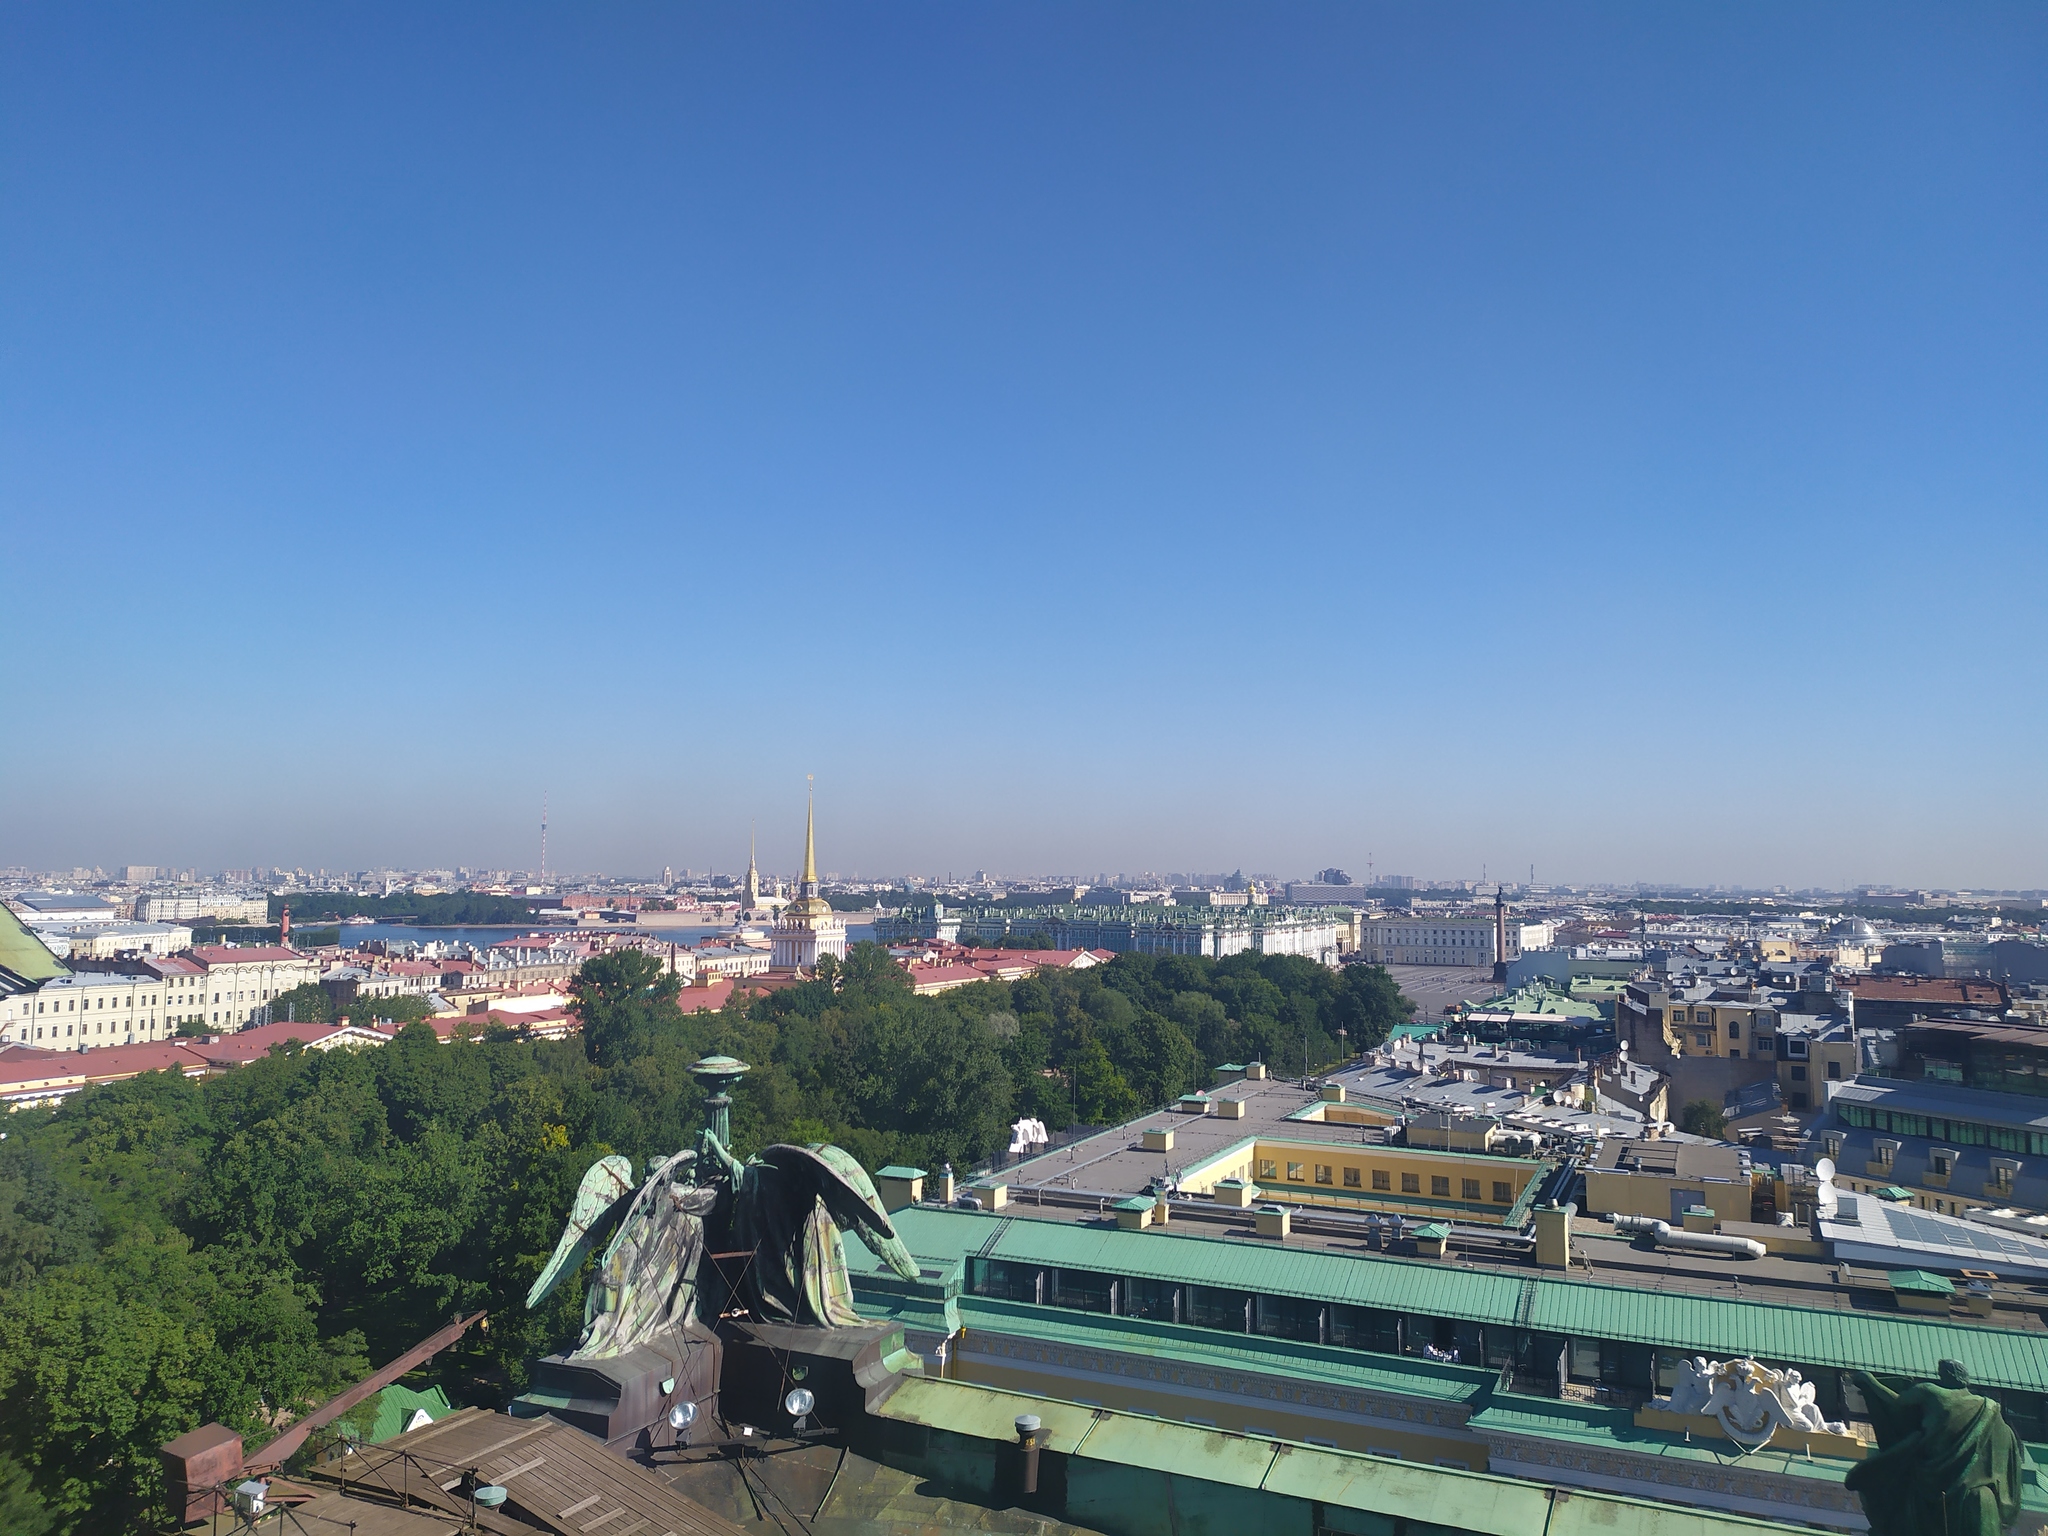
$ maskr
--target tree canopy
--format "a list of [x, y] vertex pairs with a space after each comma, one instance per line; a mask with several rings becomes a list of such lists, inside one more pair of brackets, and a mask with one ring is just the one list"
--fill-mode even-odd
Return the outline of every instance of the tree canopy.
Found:
[[1330, 1063], [1342, 1028], [1354, 1048], [1376, 1042], [1408, 1009], [1382, 971], [1332, 971], [1292, 957], [1121, 957], [1111, 965], [918, 997], [882, 948], [861, 944], [816, 980], [711, 1012], [683, 1013], [673, 982], [648, 955], [626, 950], [588, 961], [575, 981], [584, 1039], [447, 1044], [416, 1023], [379, 1048], [321, 1051], [281, 1048], [244, 1068], [195, 1081], [167, 1072], [82, 1091], [55, 1108], [18, 1111], [0, 1148], [0, 1497], [0, 1524], [9, 1530], [93, 1533], [169, 1528], [156, 1446], [215, 1418], [246, 1434], [251, 1444], [441, 1326], [456, 1309], [489, 1308], [490, 1323], [434, 1362], [435, 1377], [456, 1401], [498, 1404], [524, 1386], [527, 1363], [575, 1338], [582, 1287], [564, 1284], [537, 1314], [522, 1301], [553, 1245], [583, 1169], [607, 1152], [643, 1161], [685, 1146], [701, 1123], [701, 1093], [687, 1069], [700, 1055], [723, 1051], [753, 1066], [734, 1091], [734, 1148], [743, 1156], [773, 1141], [836, 1141], [872, 1168], [896, 1160], [969, 1169], [1004, 1146], [1010, 1120], [1029, 1113], [1060, 1127], [1133, 1115], [1201, 1085], [1223, 1060]]

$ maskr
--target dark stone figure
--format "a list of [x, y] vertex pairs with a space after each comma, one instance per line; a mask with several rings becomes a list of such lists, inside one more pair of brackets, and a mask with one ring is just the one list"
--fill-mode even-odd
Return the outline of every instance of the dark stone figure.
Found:
[[723, 1172], [723, 1191], [708, 1221], [715, 1247], [753, 1254], [737, 1281], [738, 1299], [761, 1321], [829, 1327], [858, 1327], [863, 1322], [855, 1308], [842, 1245], [843, 1231], [850, 1230], [901, 1278], [916, 1279], [919, 1269], [899, 1238], [865, 1171], [850, 1155], [832, 1145], [772, 1145], [743, 1165], [730, 1157], [713, 1131], [700, 1137], [709, 1167]]
[[1859, 1495], [1874, 1536], [1999, 1536], [2019, 1517], [2020, 1445], [1996, 1402], [1970, 1391], [1967, 1372], [1959, 1362], [1944, 1360], [1938, 1366], [1939, 1385], [1919, 1382], [1897, 1393], [1863, 1372], [1851, 1373], [1867, 1404], [1878, 1437], [1879, 1451], [1848, 1471], [1847, 1486]]

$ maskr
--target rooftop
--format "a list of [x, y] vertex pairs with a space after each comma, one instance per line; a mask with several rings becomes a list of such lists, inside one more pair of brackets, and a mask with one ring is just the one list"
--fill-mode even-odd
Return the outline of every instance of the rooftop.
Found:
[[[1832, 1262], [1771, 1257], [1732, 1268], [1727, 1260], [1638, 1250], [1591, 1222], [1576, 1238], [1591, 1259], [1586, 1280], [1536, 1269], [1526, 1258], [1413, 1259], [1367, 1251], [1352, 1231], [1302, 1233], [1309, 1220], [1298, 1213], [1295, 1237], [1283, 1243], [1250, 1235], [1248, 1211], [1242, 1226], [1185, 1220], [1195, 1202], [1175, 1202], [1173, 1224], [1140, 1232], [1120, 1230], [1092, 1209], [1024, 1206], [997, 1213], [925, 1205], [900, 1210], [891, 1219], [917, 1259], [948, 1266], [970, 1256], [1355, 1305], [1415, 1315], [1445, 1316], [1587, 1338], [1608, 1338], [1692, 1353], [1747, 1355], [1819, 1366], [1853, 1367], [1932, 1379], [1939, 1359], [1957, 1358], [1985, 1384], [2037, 1392], [2048, 1378], [2048, 1336], [2037, 1310], [2048, 1303], [2048, 1285], [2004, 1282], [1991, 1327], [1894, 1312], [1883, 1272], [1844, 1282]], [[856, 1277], [876, 1272], [880, 1263], [849, 1236], [846, 1253]], [[1319, 1230], [1343, 1225], [1318, 1215]]]
[[20, 920], [12, 910], [0, 905], [0, 969], [32, 982], [66, 974], [67, 968]]
[[[1146, 1189], [1155, 1177], [1190, 1166], [1255, 1135], [1354, 1146], [1367, 1140], [1360, 1127], [1291, 1120], [1287, 1117], [1313, 1099], [1295, 1084], [1271, 1079], [1233, 1082], [1210, 1092], [1211, 1101], [1234, 1100], [1244, 1103], [1244, 1117], [1233, 1119], [1161, 1110], [1003, 1170], [994, 1177], [1016, 1191], [1040, 1188], [1122, 1197]], [[1173, 1128], [1176, 1145], [1171, 1153], [1143, 1151], [1139, 1143], [1139, 1132], [1156, 1124]]]
[[1705, 1178], [1747, 1183], [1751, 1171], [1749, 1154], [1741, 1148], [1715, 1143], [1661, 1140], [1604, 1141], [1589, 1166], [1603, 1170], [1666, 1176], [1680, 1179]]
[[1998, 1093], [1919, 1080], [1891, 1079], [1863, 1075], [1838, 1087], [1830, 1104], [1858, 1104], [1885, 1111], [1914, 1113], [1973, 1123], [2048, 1129], [2048, 1098], [2028, 1095]]
[[248, 946], [209, 945], [195, 947], [187, 953], [202, 965], [210, 967], [218, 965], [280, 963], [308, 961], [310, 957], [293, 948], [276, 945], [254, 945]]
[[[1509, 1287], [1597, 1283], [1604, 1292], [1642, 1298], [1629, 1304], [1713, 1302], [1855, 1317], [1892, 1309], [1890, 1290], [1855, 1277], [1854, 1268], [1827, 1257], [1775, 1253], [1734, 1265], [1724, 1257], [1637, 1245], [1634, 1237], [1584, 1215], [1574, 1221], [1574, 1280], [1536, 1268], [1528, 1239], [1493, 1228], [1455, 1225], [1448, 1261], [1387, 1252], [1379, 1225], [1356, 1213], [1313, 1204], [1294, 1206], [1292, 1232], [1282, 1245], [1256, 1236], [1253, 1212], [1175, 1193], [1166, 1228], [1122, 1235], [1141, 1242], [1165, 1236], [1215, 1255], [1250, 1255], [1215, 1263], [1289, 1262], [1308, 1256], [1416, 1271], [1414, 1296], [1435, 1286], [1474, 1283], [1482, 1275]], [[1112, 1204], [1254, 1137], [1356, 1147], [1378, 1143], [1383, 1128], [1293, 1119], [1293, 1114], [1322, 1105], [1298, 1084], [1271, 1079], [1230, 1083], [1212, 1091], [1212, 1099], [1242, 1101], [1246, 1113], [1239, 1119], [1156, 1111], [980, 1180], [1009, 1186], [1004, 1242], [1059, 1241], [1057, 1233], [1096, 1234], [1113, 1229]], [[1742, 1182], [1749, 1178], [1744, 1149], [1687, 1138], [1631, 1139], [1601, 1145], [1594, 1166], [1616, 1167], [1626, 1155], [1667, 1162], [1684, 1177], [1704, 1172]], [[2003, 1277], [1994, 1300], [1993, 1329], [2034, 1335], [2048, 1349], [2048, 1274], [2037, 1279], [1991, 1262]], [[1172, 1152], [1143, 1151], [1140, 1132], [1167, 1125], [1176, 1133]], [[922, 1206], [902, 1214], [912, 1222], [949, 1218], [949, 1212]], [[1889, 1267], [1938, 1262], [1893, 1250]], [[911, 1245], [920, 1258], [939, 1258], [952, 1250], [944, 1240], [930, 1251]], [[978, 1237], [968, 1251], [998, 1255]], [[2032, 1101], [2032, 1109], [2048, 1119], [2048, 1102]], [[1768, 1353], [1760, 1343], [1739, 1352]], [[2048, 1353], [2040, 1361], [2048, 1382]]]
[[1840, 984], [1840, 989], [1849, 992], [1860, 1001], [1889, 1001], [2002, 1006], [2005, 991], [1998, 983], [1980, 980], [1896, 976], [1892, 977], [1845, 977]]

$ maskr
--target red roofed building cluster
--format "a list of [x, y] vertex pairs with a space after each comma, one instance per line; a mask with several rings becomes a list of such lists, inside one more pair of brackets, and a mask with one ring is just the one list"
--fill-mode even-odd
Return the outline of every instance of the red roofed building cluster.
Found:
[[915, 993], [930, 995], [985, 981], [1015, 982], [1046, 969], [1086, 969], [1110, 962], [1114, 954], [1105, 950], [1053, 950], [978, 948], [934, 941], [923, 945], [893, 947], [890, 954], [910, 975]]

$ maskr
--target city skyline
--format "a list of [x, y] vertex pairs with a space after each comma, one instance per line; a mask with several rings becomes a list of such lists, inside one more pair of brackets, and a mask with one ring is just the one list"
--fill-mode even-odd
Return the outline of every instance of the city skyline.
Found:
[[1299, 867], [1341, 862], [1476, 878], [1482, 865], [1584, 881], [2030, 888], [2048, 879], [2048, 701], [2025, 683], [2048, 565], [2048, 307], [2041, 302], [2048, 20], [2037, 8], [1828, 13], [1386, 10], [978, 11], [197, 12], [19, 9], [0, 17], [0, 101], [11, 193], [1, 209], [0, 495], [17, 569], [0, 862], [532, 865], [543, 793], [551, 794], [551, 867], [619, 870], [734, 862], [751, 819], [789, 848], [804, 773], [817, 773], [826, 861], [839, 869]]

